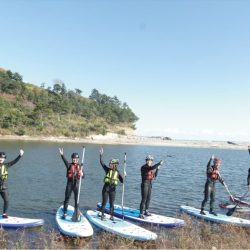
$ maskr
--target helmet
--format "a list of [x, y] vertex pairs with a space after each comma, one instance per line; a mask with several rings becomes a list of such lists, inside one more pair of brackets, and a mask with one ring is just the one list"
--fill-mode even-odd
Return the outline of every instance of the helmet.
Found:
[[119, 159], [111, 159], [109, 163], [110, 164], [120, 165], [119, 164]]
[[213, 164], [221, 164], [221, 159], [220, 159], [216, 157], [215, 159], [214, 157]]
[[152, 155], [147, 155], [145, 159], [146, 161], [151, 160], [153, 161], [154, 159]]
[[71, 157], [72, 159], [75, 158], [80, 158], [78, 153], [72, 153]]
[[6, 159], [6, 155], [5, 152], [0, 152], [0, 158], [2, 158]]

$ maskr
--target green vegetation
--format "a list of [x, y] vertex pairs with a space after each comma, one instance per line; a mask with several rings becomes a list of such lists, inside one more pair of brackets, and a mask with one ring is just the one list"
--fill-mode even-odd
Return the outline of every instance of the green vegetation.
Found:
[[126, 103], [122, 103], [116, 96], [112, 97], [102, 94], [98, 90], [93, 89], [91, 94], [88, 98], [81, 96], [82, 91], [78, 89], [68, 91], [63, 81], [55, 80], [53, 86], [45, 88], [45, 83], [40, 87], [30, 84], [24, 83], [22, 76], [18, 73], [0, 69], [0, 134], [5, 135], [47, 135], [73, 137], [84, 137], [93, 134], [105, 134], [108, 132], [117, 132], [121, 133], [121, 128], [130, 128], [135, 129], [135, 122], [139, 119]]

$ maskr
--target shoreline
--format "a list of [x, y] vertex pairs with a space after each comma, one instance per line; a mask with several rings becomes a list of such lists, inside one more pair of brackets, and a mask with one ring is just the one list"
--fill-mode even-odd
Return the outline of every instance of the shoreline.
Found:
[[104, 136], [102, 135], [95, 135], [89, 136], [85, 138], [72, 138], [60, 136], [59, 137], [49, 136], [28, 136], [6, 135], [0, 135], [0, 140], [11, 141], [19, 140], [24, 141], [38, 141], [51, 142], [74, 143], [102, 144], [107, 144], [108, 145], [112, 144], [117, 145], [136, 145], [155, 146], [178, 147], [208, 148], [231, 149], [246, 150], [250, 143], [244, 142], [239, 142], [236, 144], [230, 144], [225, 141], [216, 141], [194, 140], [164, 140], [159, 137], [149, 137], [132, 135], [128, 136], [121, 135], [110, 133]]

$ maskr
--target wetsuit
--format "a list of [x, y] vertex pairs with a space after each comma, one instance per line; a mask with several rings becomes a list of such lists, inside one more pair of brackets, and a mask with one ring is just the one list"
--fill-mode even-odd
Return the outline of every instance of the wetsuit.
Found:
[[210, 196], [210, 212], [213, 212], [214, 205], [215, 199], [215, 195], [216, 191], [215, 184], [218, 179], [223, 186], [224, 184], [223, 180], [219, 174], [214, 174], [214, 172], [213, 172], [215, 169], [214, 165], [212, 165], [212, 158], [211, 158], [208, 163], [207, 166], [207, 180], [205, 184], [204, 196], [204, 200], [202, 202], [201, 206], [201, 210], [204, 211], [204, 208]]
[[[3, 214], [7, 213], [8, 208], [9, 204], [8, 191], [7, 179], [4, 179], [0, 178], [0, 194], [4, 201], [3, 212]], [[2, 167], [5, 166], [6, 170], [7, 169], [18, 162], [20, 160], [21, 156], [20, 154], [17, 158], [10, 162], [5, 162], [7, 163], [0, 164], [0, 172], [2, 171]]]
[[[110, 215], [113, 215], [115, 198], [116, 192], [116, 184], [112, 183], [109, 183], [105, 182], [102, 191], [102, 204], [101, 208], [102, 216], [104, 215], [104, 212], [106, 204], [109, 197], [110, 209]], [[113, 170], [112, 169], [106, 166], [102, 159], [102, 155], [100, 155], [100, 163], [104, 170], [106, 174], [107, 175], [110, 170]], [[123, 178], [119, 172], [118, 170], [113, 171], [118, 173], [118, 178], [121, 183], [123, 183]]]
[[250, 169], [249, 167], [247, 180], [247, 185], [250, 186]]
[[[65, 191], [64, 210], [64, 215], [65, 213], [66, 215], [69, 202], [72, 192], [73, 190], [74, 194], [75, 208], [78, 206], [77, 201], [79, 186], [79, 181], [81, 177], [80, 176], [79, 172], [81, 168], [81, 167], [79, 164], [69, 163], [65, 157], [63, 156], [65, 155], [61, 155], [63, 161], [67, 169], [67, 183]], [[72, 172], [72, 176], [69, 175], [69, 171], [70, 171], [73, 170]]]
[[140, 214], [143, 214], [143, 211], [146, 211], [149, 207], [150, 202], [152, 185], [152, 181], [156, 173], [154, 170], [157, 169], [156, 171], [158, 172], [158, 167], [162, 164], [158, 163], [152, 166], [149, 166], [146, 164], [141, 167], [141, 176], [142, 180], [141, 185], [141, 197], [142, 197], [140, 205]]

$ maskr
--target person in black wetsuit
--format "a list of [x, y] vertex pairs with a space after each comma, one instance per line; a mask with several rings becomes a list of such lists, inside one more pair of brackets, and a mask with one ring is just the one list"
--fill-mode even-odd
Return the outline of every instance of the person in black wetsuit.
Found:
[[223, 185], [224, 185], [224, 182], [219, 172], [219, 168], [221, 163], [221, 160], [212, 156], [209, 161], [207, 165], [207, 180], [205, 184], [204, 196], [204, 200], [202, 201], [200, 214], [204, 215], [206, 214], [204, 211], [205, 206], [210, 196], [210, 208], [209, 213], [214, 215], [217, 216], [217, 215], [214, 211], [215, 194], [216, 188], [215, 189], [215, 184], [217, 180]]
[[146, 164], [141, 167], [141, 176], [142, 180], [141, 185], [141, 197], [142, 197], [140, 205], [140, 213], [139, 217], [143, 219], [144, 219], [144, 215], [149, 216], [151, 215], [148, 210], [150, 202], [152, 185], [152, 182], [160, 167], [163, 163], [163, 160], [162, 160], [158, 163], [154, 165], [152, 165], [153, 161], [153, 157], [150, 155], [148, 155], [145, 160], [146, 160]]
[[4, 152], [0, 152], [0, 194], [4, 201], [3, 212], [2, 218], [8, 218], [7, 212], [9, 204], [8, 189], [7, 181], [8, 177], [8, 168], [17, 163], [20, 159], [24, 153], [25, 152], [21, 149], [20, 148], [20, 153], [18, 157], [12, 161], [8, 162], [5, 163], [6, 155]]
[[79, 154], [77, 153], [72, 153], [71, 157], [73, 162], [69, 163], [65, 157], [63, 152], [63, 148], [59, 148], [59, 152], [64, 163], [67, 169], [67, 176], [66, 174], [67, 179], [67, 183], [65, 193], [65, 197], [64, 204], [63, 213], [62, 219], [65, 219], [67, 215], [67, 210], [70, 198], [73, 190], [74, 194], [75, 208], [76, 209], [78, 205], [77, 202], [79, 183], [79, 181], [84, 175], [82, 170], [81, 172], [81, 165], [77, 162], [79, 162]]
[[103, 161], [103, 148], [101, 148], [100, 151], [100, 163], [104, 170], [106, 174], [104, 178], [104, 185], [102, 191], [102, 198], [101, 215], [101, 219], [103, 220], [105, 219], [104, 212], [106, 204], [109, 197], [110, 209], [110, 220], [114, 220], [113, 216], [114, 206], [116, 191], [116, 187], [119, 180], [122, 184], [123, 182], [123, 178], [122, 176], [117, 169], [119, 164], [119, 160], [117, 159], [111, 159], [109, 163], [109, 167], [107, 167]]
[[250, 190], [250, 169], [249, 167], [247, 180], [248, 189]]

